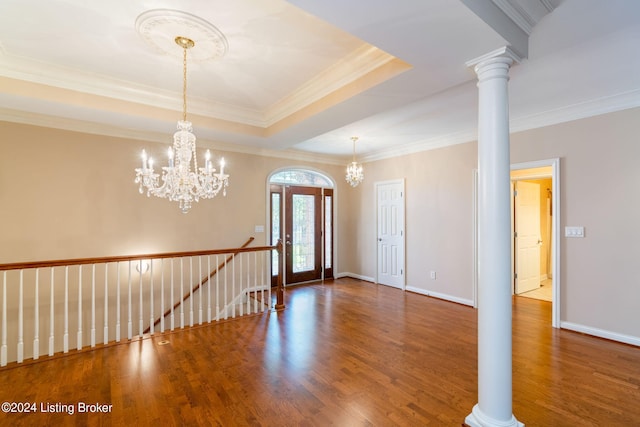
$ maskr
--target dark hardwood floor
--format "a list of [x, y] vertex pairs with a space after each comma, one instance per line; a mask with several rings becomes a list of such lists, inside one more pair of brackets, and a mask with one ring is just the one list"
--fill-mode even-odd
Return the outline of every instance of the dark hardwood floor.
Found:
[[[92, 351], [73, 352], [63, 357], [0, 369], [0, 402], [37, 403], [37, 413], [0, 413], [0, 425], [54, 425], [157, 426], [174, 425], [269, 426], [460, 426], [477, 401], [476, 336], [476, 310], [465, 306], [352, 279], [340, 279], [333, 282], [291, 288], [286, 291], [286, 310], [215, 324]], [[513, 373], [514, 415], [528, 426], [640, 426], [640, 348], [555, 329], [550, 327], [551, 303], [516, 296], [514, 303]], [[78, 413], [82, 403], [112, 405], [108, 413]], [[58, 409], [73, 408], [75, 414], [55, 413], [57, 403]], [[41, 412], [43, 404], [50, 412]]]

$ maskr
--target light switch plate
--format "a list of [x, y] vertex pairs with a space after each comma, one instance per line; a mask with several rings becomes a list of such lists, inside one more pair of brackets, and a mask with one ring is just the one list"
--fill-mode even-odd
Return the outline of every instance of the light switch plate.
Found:
[[583, 226], [566, 226], [565, 229], [565, 237], [576, 238], [584, 238], [585, 236], [585, 230]]
[[264, 231], [264, 225], [256, 225], [254, 231], [254, 232], [259, 233], [263, 233]]

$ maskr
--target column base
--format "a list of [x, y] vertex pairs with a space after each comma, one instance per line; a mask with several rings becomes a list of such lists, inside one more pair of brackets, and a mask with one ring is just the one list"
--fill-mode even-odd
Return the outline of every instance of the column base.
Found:
[[512, 415], [510, 420], [507, 421], [497, 420], [487, 416], [482, 412], [477, 404], [472, 408], [472, 413], [468, 415], [465, 419], [465, 424], [470, 427], [524, 427], [524, 424], [520, 422]]

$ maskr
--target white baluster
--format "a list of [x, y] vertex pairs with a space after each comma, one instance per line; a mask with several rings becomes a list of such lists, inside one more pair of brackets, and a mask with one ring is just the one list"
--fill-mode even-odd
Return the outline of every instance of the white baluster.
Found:
[[36, 268], [35, 273], [35, 292], [34, 323], [34, 331], [33, 354], [33, 358], [34, 360], [39, 358], [39, 296], [39, 270], [40, 269]]
[[246, 303], [247, 305], [247, 314], [251, 314], [250, 305], [250, 260], [249, 258], [250, 254], [248, 253], [243, 253], [244, 257], [246, 260], [246, 280], [245, 293], [247, 301]]
[[236, 291], [236, 278], [235, 265], [236, 267], [235, 257], [233, 257], [232, 260], [232, 297], [231, 302], [232, 302], [231, 306], [232, 312], [232, 318], [236, 317], [235, 303]]
[[69, 351], [69, 309], [68, 302], [69, 304], [68, 281], [68, 271], [69, 267], [65, 265], [65, 287], [64, 308], [65, 312], [64, 313], [64, 324], [63, 347], [63, 352], [66, 353]]
[[7, 294], [6, 290], [7, 286], [7, 272], [6, 269], [3, 273], [2, 306], [2, 332], [0, 352], [0, 366], [5, 367], [7, 364], [7, 304]]
[[83, 338], [82, 323], [82, 265], [79, 265], [78, 286], [78, 320], [77, 343], [77, 349], [80, 350], [82, 349]]
[[[261, 299], [260, 310], [262, 312], [264, 312], [265, 308], [264, 290], [265, 288], [265, 263], [263, 262], [262, 261], [262, 265], [260, 269], [260, 281], [261, 285], [260, 288], [261, 296], [260, 301]], [[263, 255], [261, 258], [264, 262], [265, 256], [263, 251]], [[269, 286], [270, 288], [270, 284], [269, 282]]]
[[211, 275], [210, 255], [207, 255], [207, 270], [208, 274], [207, 287], [207, 317], [208, 323], [211, 323], [212, 317], [211, 293], [211, 280], [210, 273]]
[[55, 309], [54, 302], [54, 267], [50, 267], [50, 325], [49, 338], [48, 355], [53, 357], [54, 351], [54, 313]]
[[258, 300], [257, 296], [258, 288], [257, 278], [258, 272], [258, 252], [254, 252], [254, 283], [253, 287], [254, 291], [254, 313], [258, 313]]
[[170, 319], [170, 330], [173, 331], [174, 329], [175, 324], [174, 319], [174, 304], [175, 306], [174, 299], [174, 277], [173, 258], [171, 258], [171, 263], [170, 267], [171, 277], [170, 298], [170, 308], [171, 312]]
[[131, 341], [133, 333], [132, 318], [132, 264], [130, 259], [128, 262], [128, 305], [127, 334], [127, 338]]
[[[218, 321], [220, 320], [220, 304], [219, 283], [219, 279], [220, 277], [219, 270], [217, 270], [216, 279], [216, 289], [215, 293], [216, 305], [216, 316], [215, 320]], [[220, 265], [219, 261], [219, 257], [217, 254], [216, 256], [216, 269]]]
[[154, 333], [154, 326], [155, 322], [154, 315], [154, 288], [153, 265], [153, 259], [149, 260], [150, 266], [149, 270], [150, 274], [150, 304], [149, 302], [150, 310], [150, 334], [153, 335]]
[[[250, 266], [251, 264], [251, 253], [246, 253], [247, 263], [247, 314], [251, 314], [251, 300], [250, 296], [252, 287], [251, 286], [250, 274], [251, 270]], [[255, 313], [258, 310], [254, 310]], [[254, 300], [255, 302], [255, 298], [253, 298]]]
[[109, 301], [108, 292], [108, 263], [105, 263], [104, 286], [104, 314], [103, 337], [103, 343], [104, 345], [108, 344], [109, 340], [108, 315], [108, 299]]
[[91, 303], [91, 332], [90, 330], [91, 347], [95, 347], [96, 343], [96, 336], [95, 303], [95, 299], [96, 295], [95, 288], [95, 271], [96, 267], [94, 262], [92, 265], [92, 280]]
[[183, 258], [180, 258], [180, 296], [179, 294], [180, 302], [180, 327], [184, 329], [184, 305], [182, 297], [184, 296], [184, 291], [183, 289], [184, 283]]
[[202, 288], [204, 285], [202, 281], [203, 278], [202, 273], [202, 263], [201, 256], [198, 256], [198, 264], [199, 272], [198, 276], [200, 281], [199, 284], [199, 315], [198, 317], [200, 326], [203, 322], [203, 306], [202, 302], [203, 296], [203, 290]]
[[189, 257], [189, 292], [190, 314], [189, 312], [190, 318], [190, 326], [193, 327], [194, 325], [194, 315], [193, 292], [193, 268], [192, 257]]
[[[271, 289], [272, 291], [271, 281], [271, 277], [269, 277], [269, 281], [267, 289], [268, 289], [268, 305], [269, 309], [271, 309], [272, 301], [272, 296]], [[268, 251], [266, 254], [265, 252], [265, 265], [268, 261], [269, 265], [271, 265], [270, 254]], [[280, 275], [281, 274], [283, 273], [279, 271]]]
[[239, 256], [240, 260], [239, 291], [239, 296], [240, 298], [239, 303], [239, 315], [242, 316], [244, 307], [244, 300], [242, 299], [246, 297], [246, 290], [243, 290], [244, 286], [243, 287], [244, 279], [244, 265], [245, 253], [240, 253]]
[[223, 282], [224, 290], [224, 298], [223, 302], [224, 312], [224, 319], [226, 320], [228, 317], [229, 310], [228, 309], [228, 289], [227, 268], [227, 257], [225, 254], [224, 269], [224, 278]]
[[164, 294], [165, 296], [164, 281], [164, 258], [162, 258], [161, 261], [161, 309], [160, 314], [161, 312], [160, 323], [160, 332], [164, 334], [165, 328], [165, 314], [164, 316], [165, 311]]
[[24, 346], [23, 339], [23, 271], [21, 268], [20, 272], [19, 291], [19, 301], [18, 324], [18, 332], [17, 355], [17, 362], [20, 363], [23, 361], [23, 350]]
[[116, 342], [120, 342], [121, 338], [121, 309], [120, 286], [120, 277], [121, 273], [120, 264], [120, 260], [116, 264], [116, 319], [115, 334], [115, 338]]
[[143, 286], [142, 288], [143, 282], [143, 273], [144, 271], [142, 265], [142, 260], [139, 260], [139, 336], [142, 337], [144, 332], [143, 321]]

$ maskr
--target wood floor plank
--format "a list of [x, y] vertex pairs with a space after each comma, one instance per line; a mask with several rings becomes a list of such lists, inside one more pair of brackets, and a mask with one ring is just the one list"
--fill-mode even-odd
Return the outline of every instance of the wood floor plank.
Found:
[[[124, 426], [196, 425], [207, 426], [459, 426], [477, 401], [477, 313], [473, 308], [352, 279], [339, 280], [287, 289], [285, 310], [172, 333], [91, 351], [70, 352], [68, 356], [0, 369], [0, 401], [74, 406], [76, 412], [0, 413], [0, 425]], [[513, 316], [513, 412], [519, 420], [530, 426], [640, 426], [640, 348], [551, 328], [551, 303], [515, 296]], [[79, 402], [113, 405], [110, 413], [77, 413]]]

